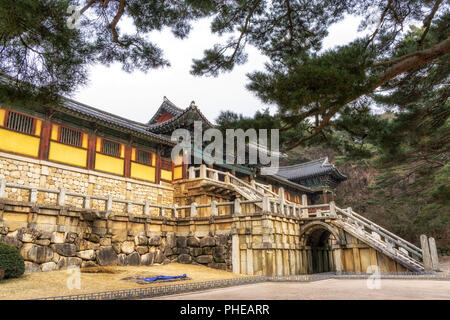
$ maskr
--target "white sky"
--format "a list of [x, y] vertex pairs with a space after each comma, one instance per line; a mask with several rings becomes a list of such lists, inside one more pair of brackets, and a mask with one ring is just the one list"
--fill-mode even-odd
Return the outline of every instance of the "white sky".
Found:
[[[264, 63], [268, 59], [260, 54], [254, 47], [247, 46], [248, 60], [246, 64], [235, 67], [232, 72], [221, 74], [216, 78], [212, 77], [195, 77], [189, 74], [193, 58], [202, 58], [204, 49], [211, 48], [213, 44], [220, 42], [220, 38], [210, 33], [209, 20], [202, 20], [194, 24], [188, 39], [181, 40], [174, 37], [169, 30], [158, 33], [152, 33], [150, 39], [163, 49], [165, 58], [170, 61], [171, 66], [162, 69], [150, 70], [146, 73], [138, 71], [131, 73], [122, 71], [120, 64], [115, 64], [108, 68], [102, 65], [91, 66], [89, 74], [89, 84], [85, 87], [79, 89], [72, 98], [77, 101], [91, 106], [135, 121], [146, 122], [151, 118], [161, 104], [165, 96], [177, 106], [184, 109], [194, 100], [196, 104], [209, 120], [213, 122], [222, 110], [231, 110], [251, 117], [256, 111], [267, 107], [251, 92], [244, 87], [248, 82], [247, 73], [257, 70], [263, 70]], [[358, 35], [357, 30], [359, 23], [359, 18], [349, 16], [343, 21], [329, 28], [329, 35], [324, 42], [324, 49], [347, 43], [355, 39]]]

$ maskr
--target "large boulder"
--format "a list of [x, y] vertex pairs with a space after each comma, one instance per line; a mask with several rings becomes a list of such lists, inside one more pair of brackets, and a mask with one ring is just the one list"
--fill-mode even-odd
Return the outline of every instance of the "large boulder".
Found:
[[186, 237], [182, 236], [178, 236], [180, 237], [177, 237], [177, 247], [180, 248], [186, 248], [187, 246], [187, 241]]
[[172, 248], [175, 248], [177, 245], [177, 241], [176, 236], [172, 234], [168, 234], [166, 237], [166, 246], [168, 246]]
[[200, 245], [200, 240], [198, 238], [194, 237], [188, 237], [187, 240], [187, 246], [190, 247], [199, 247]]
[[53, 232], [51, 236], [51, 242], [55, 244], [61, 244], [65, 243], [65, 234], [61, 232]]
[[53, 253], [54, 254], [52, 249], [48, 247], [47, 247], [28, 243], [24, 245], [20, 251], [21, 254], [24, 259], [25, 260], [40, 264], [52, 261], [53, 257]]
[[154, 257], [154, 263], [159, 264], [161, 264], [164, 260], [166, 258], [164, 254], [159, 250], [158, 249]]
[[192, 257], [188, 254], [180, 254], [177, 259], [179, 263], [188, 264], [192, 262]]
[[98, 250], [97, 257], [97, 261], [100, 266], [104, 266], [111, 265], [113, 266], [118, 264], [118, 256], [112, 246], [108, 246], [110, 247], [102, 247]]
[[58, 269], [62, 269], [75, 266], [76, 267], [81, 267], [83, 261], [81, 258], [75, 257], [61, 257], [57, 263]]
[[135, 250], [135, 246], [134, 241], [124, 241], [121, 245], [121, 252], [126, 254], [130, 254], [134, 252]]
[[135, 245], [138, 246], [146, 246], [148, 242], [148, 240], [146, 236], [142, 235], [137, 235], [139, 236], [135, 236]]
[[194, 257], [196, 257], [202, 254], [202, 249], [200, 248], [195, 247], [193, 248], [189, 248], [189, 254]]
[[152, 253], [148, 253], [141, 256], [141, 265], [152, 265], [153, 263], [154, 254]]
[[213, 248], [213, 253], [214, 261], [220, 263], [224, 263], [225, 261], [225, 248], [221, 246], [217, 246]]
[[141, 261], [139, 253], [135, 252], [127, 256], [127, 264], [132, 266], [136, 266], [140, 265], [140, 261]]
[[94, 260], [95, 258], [95, 250], [86, 250], [84, 251], [80, 251], [76, 253], [77, 257], [78, 257], [84, 260]]
[[65, 243], [61, 244], [54, 244], [51, 246], [55, 251], [57, 253], [62, 256], [69, 257], [75, 256], [77, 251], [76, 249], [76, 245], [69, 243]]
[[213, 262], [213, 257], [210, 255], [203, 255], [196, 257], [195, 261], [198, 263], [203, 264], [208, 264], [212, 262]]
[[211, 247], [215, 246], [215, 239], [212, 237], [205, 237], [200, 240], [200, 246], [203, 247]]
[[56, 270], [58, 268], [56, 263], [54, 262], [46, 262], [48, 263], [41, 264], [41, 270], [44, 272]]
[[161, 237], [158, 235], [153, 235], [155, 236], [151, 236], [148, 241], [148, 245], [151, 246], [157, 246], [161, 245]]
[[31, 243], [35, 241], [40, 236], [40, 232], [38, 230], [26, 228], [21, 228], [20, 230], [19, 228], [17, 235], [17, 239], [25, 243]]
[[149, 248], [146, 246], [137, 246], [135, 249], [137, 253], [139, 253], [141, 255], [145, 254], [149, 252]]
[[97, 243], [95, 243], [78, 237], [75, 241], [74, 243], [76, 246], [77, 251], [91, 250], [95, 250], [99, 248], [101, 246]]
[[29, 273], [40, 272], [42, 271], [39, 264], [34, 263], [29, 261], [25, 261], [25, 273]]
[[118, 265], [121, 266], [126, 266], [127, 264], [127, 255], [122, 253], [120, 254], [118, 254]]

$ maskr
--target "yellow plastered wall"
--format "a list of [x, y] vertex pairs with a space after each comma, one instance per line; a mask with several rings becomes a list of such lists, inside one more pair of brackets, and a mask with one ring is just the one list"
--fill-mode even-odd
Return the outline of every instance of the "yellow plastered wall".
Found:
[[36, 157], [38, 157], [39, 151], [40, 138], [34, 137], [27, 135], [18, 133], [3, 129], [0, 129], [0, 149], [2, 150], [16, 153]]
[[155, 182], [156, 178], [156, 172], [154, 167], [147, 166], [136, 163], [131, 163], [131, 166], [130, 177], [134, 178], [148, 181], [153, 182]]
[[82, 147], [84, 148], [88, 148], [88, 134], [84, 133], [83, 132]]
[[51, 136], [51, 140], [53, 140], [57, 141], [58, 139], [58, 134], [59, 126], [54, 124], [52, 126]]
[[5, 124], [5, 117], [6, 111], [5, 109], [1, 109], [0, 107], [0, 126], [2, 126], [2, 128]]
[[123, 175], [124, 173], [124, 160], [122, 159], [117, 158], [104, 155], [100, 154], [97, 153], [95, 159], [95, 170], [97, 170], [111, 173], [119, 175]]
[[36, 120], [35, 131], [35, 135], [37, 136], [41, 136], [42, 122], [41, 120]]
[[65, 163], [82, 167], [87, 167], [87, 150], [82, 149], [69, 146], [55, 142], [51, 142], [49, 149], [49, 160]]
[[132, 161], [136, 161], [136, 148], [132, 148], [131, 159]]
[[161, 179], [171, 181], [172, 179], [172, 172], [167, 170], [161, 170]]
[[101, 138], [99, 137], [97, 137], [96, 146], [96, 150], [97, 152], [101, 152]]
[[120, 157], [123, 158], [125, 157], [125, 145], [121, 144], [120, 143], [121, 153]]
[[175, 167], [174, 169], [173, 176], [174, 180], [181, 179], [182, 179], [183, 175], [182, 176], [183, 171], [183, 167], [179, 166], [181, 167]]

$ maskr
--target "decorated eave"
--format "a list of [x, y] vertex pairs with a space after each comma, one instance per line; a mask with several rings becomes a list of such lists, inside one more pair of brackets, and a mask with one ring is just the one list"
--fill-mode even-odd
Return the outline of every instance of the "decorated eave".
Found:
[[342, 173], [332, 164], [328, 162], [328, 157], [300, 164], [288, 166], [280, 167], [278, 169], [277, 175], [289, 180], [301, 180], [313, 177], [323, 176], [326, 175], [330, 175], [338, 181], [343, 181], [347, 179], [347, 176]]
[[[193, 125], [195, 121], [201, 121], [202, 123], [203, 129], [214, 128], [213, 124], [203, 115], [197, 107], [193, 101], [189, 107], [182, 111], [178, 113], [166, 121], [151, 123], [152, 119], [149, 123], [147, 126], [147, 130], [156, 133], [170, 133], [175, 130], [179, 128], [187, 128]], [[165, 108], [166, 103], [164, 103], [158, 110], [153, 119], [158, 119], [157, 115], [162, 113]]]
[[109, 128], [138, 137], [155, 142], [171, 146], [175, 144], [169, 137], [151, 132], [146, 129], [146, 124], [144, 124], [120, 117], [112, 114], [75, 101], [64, 97], [62, 105], [55, 106], [54, 109], [62, 113], [69, 114], [75, 117], [94, 122]]
[[314, 190], [310, 188], [297, 183], [291, 181], [279, 175], [265, 175], [266, 179], [274, 181], [288, 186], [295, 189], [299, 190], [303, 192], [314, 193]]

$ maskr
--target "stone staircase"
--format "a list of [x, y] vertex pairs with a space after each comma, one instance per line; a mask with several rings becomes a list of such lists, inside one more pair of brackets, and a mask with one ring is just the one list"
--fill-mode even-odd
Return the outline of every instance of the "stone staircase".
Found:
[[[415, 272], [424, 272], [424, 268], [422, 250], [416, 246], [401, 238], [353, 211], [351, 208], [344, 209], [338, 208], [333, 202], [328, 205], [310, 206], [301, 206], [302, 212], [307, 212], [306, 216], [302, 215], [302, 218], [316, 217], [314, 218], [332, 218], [332, 223], [368, 245], [399, 263], [408, 269]], [[200, 172], [199, 177], [209, 180], [224, 182], [237, 193], [247, 200], [256, 201], [261, 200], [256, 205], [261, 208], [264, 206], [264, 198], [270, 198], [270, 201], [282, 206], [292, 207], [300, 205], [291, 202], [285, 199], [282, 192], [279, 195], [273, 192], [268, 186], [256, 182], [248, 183], [236, 177], [228, 172], [223, 172], [202, 166], [198, 168], [190, 167], [190, 177], [197, 177], [196, 171]], [[314, 213], [309, 213], [309, 209], [317, 209], [318, 207], [325, 210], [314, 210]], [[293, 212], [286, 210], [281, 210], [281, 212]]]

